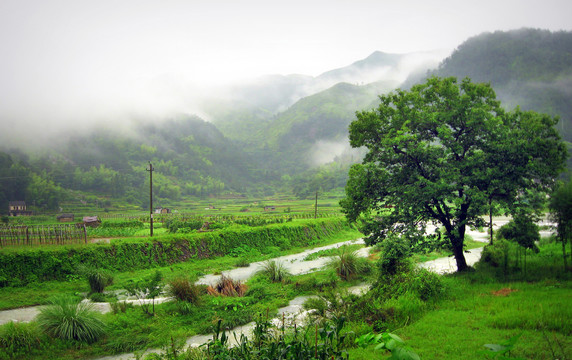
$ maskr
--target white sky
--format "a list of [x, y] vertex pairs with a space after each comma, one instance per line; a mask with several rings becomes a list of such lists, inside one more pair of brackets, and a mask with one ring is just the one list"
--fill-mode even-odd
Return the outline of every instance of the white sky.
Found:
[[377, 50], [396, 53], [455, 48], [468, 38], [485, 31], [506, 30], [528, 27], [556, 30], [572, 30], [572, 0], [525, 1], [521, 0], [391, 0], [245, 0], [0, 0], [0, 124], [6, 133], [19, 125], [46, 127], [50, 124], [82, 119], [103, 117], [123, 111], [169, 108], [178, 106], [193, 94], [198, 94], [209, 85], [271, 73], [283, 74], [300, 73], [314, 76], [326, 71], [351, 64]]

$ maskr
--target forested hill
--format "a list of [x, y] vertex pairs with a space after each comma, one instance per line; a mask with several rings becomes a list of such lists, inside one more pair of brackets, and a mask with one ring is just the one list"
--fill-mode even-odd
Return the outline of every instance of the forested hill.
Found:
[[[349, 164], [360, 160], [359, 154], [341, 151], [347, 144], [347, 127], [355, 117], [355, 111], [378, 106], [378, 95], [408, 84], [401, 83], [406, 75], [425, 73], [427, 61], [405, 71], [399, 64], [404, 59], [398, 55], [376, 53], [345, 68], [333, 70], [315, 78], [304, 76], [270, 76], [234, 92], [234, 97], [211, 103], [210, 123], [191, 115], [139, 122], [130, 132], [123, 134], [116, 129], [104, 129], [71, 137], [69, 141], [59, 141], [58, 149], [46, 149], [39, 154], [16, 150], [0, 149], [0, 213], [5, 212], [8, 200], [24, 200], [40, 209], [57, 209], [62, 200], [106, 199], [144, 207], [148, 206], [148, 167], [150, 160], [155, 168], [154, 177], [155, 206], [167, 206], [188, 196], [214, 196], [231, 192], [269, 195], [277, 191], [290, 191], [299, 196], [313, 196], [314, 192], [343, 187], [347, 178]], [[562, 117], [558, 128], [565, 139], [572, 142], [572, 33], [527, 29], [481, 34], [465, 41], [429, 75], [469, 77], [475, 82], [491, 82], [504, 107], [511, 109], [516, 106]], [[328, 164], [335, 156], [338, 161]]]
[[469, 77], [475, 82], [490, 82], [505, 107], [511, 109], [518, 105], [524, 110], [531, 110], [560, 116], [561, 120], [558, 126], [563, 138], [568, 141], [572, 141], [572, 32], [551, 32], [546, 30], [528, 29], [521, 29], [505, 32], [485, 33], [467, 40], [454, 51], [451, 56], [444, 60], [434, 74], [441, 76]]
[[30, 205], [34, 204], [37, 210], [55, 210], [62, 201], [93, 201], [104, 198], [127, 202], [144, 208], [148, 206], [149, 184], [148, 166], [151, 161], [154, 168], [153, 180], [155, 205], [165, 206], [186, 196], [204, 196], [221, 194], [226, 191], [243, 191], [251, 181], [250, 162], [246, 160], [241, 150], [221, 134], [215, 126], [196, 117], [182, 116], [177, 118], [153, 122], [141, 122], [130, 134], [120, 134], [113, 130], [103, 129], [88, 134], [71, 137], [62, 148], [47, 150], [39, 154], [30, 155], [19, 151], [0, 152], [0, 214], [7, 208], [7, 202], [13, 200], [24, 200]]

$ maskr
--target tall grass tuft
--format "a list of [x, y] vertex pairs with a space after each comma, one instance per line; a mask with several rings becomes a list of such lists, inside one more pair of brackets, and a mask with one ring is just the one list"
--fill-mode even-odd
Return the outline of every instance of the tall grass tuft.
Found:
[[41, 328], [50, 336], [66, 340], [75, 340], [83, 342], [92, 343], [101, 338], [105, 333], [105, 325], [98, 315], [93, 309], [93, 304], [86, 302], [81, 302], [69, 297], [57, 297], [52, 300], [50, 305], [41, 308], [37, 320]]
[[278, 262], [273, 260], [269, 260], [263, 263], [263, 269], [259, 271], [266, 276], [271, 282], [285, 282], [290, 275], [291, 275], [281, 262]]
[[339, 251], [338, 255], [332, 258], [328, 265], [335, 270], [337, 274], [342, 280], [347, 281], [351, 280], [356, 277], [365, 273], [368, 269], [365, 261], [358, 256], [356, 251], [349, 251], [346, 247], [342, 246]]
[[232, 278], [222, 275], [218, 282], [213, 286], [209, 286], [207, 289], [208, 294], [215, 296], [223, 296], [242, 297], [246, 294], [247, 287], [239, 281], [233, 280]]
[[174, 279], [169, 282], [169, 294], [174, 297], [178, 300], [194, 304], [198, 304], [200, 299], [200, 288], [192, 282], [187, 278], [183, 277], [179, 277]]
[[79, 265], [77, 271], [87, 279], [90, 287], [91, 293], [103, 293], [105, 288], [113, 283], [113, 276], [108, 272], [104, 270], [93, 267], [83, 265]]

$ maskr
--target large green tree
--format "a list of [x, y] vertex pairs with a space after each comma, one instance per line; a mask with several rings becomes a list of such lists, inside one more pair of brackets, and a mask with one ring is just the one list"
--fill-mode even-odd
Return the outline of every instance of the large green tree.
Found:
[[350, 124], [350, 144], [354, 147], [367, 147], [368, 152], [362, 163], [351, 168], [346, 189], [346, 198], [340, 203], [351, 221], [361, 220], [368, 243], [374, 243], [383, 240], [388, 232], [401, 233], [424, 233], [428, 221], [444, 228], [444, 234], [449, 239], [459, 272], [467, 268], [463, 250], [466, 226], [484, 226], [483, 216], [489, 211], [491, 202], [501, 202], [509, 209], [515, 209], [522, 200], [523, 190], [548, 191], [554, 179], [562, 170], [568, 153], [554, 126], [559, 119], [542, 114], [521, 111], [505, 112], [490, 85], [473, 83], [467, 78], [460, 82], [453, 78], [432, 77], [425, 83], [412, 87], [410, 91], [399, 90], [379, 97], [381, 102], [378, 109], [356, 113], [357, 119]]

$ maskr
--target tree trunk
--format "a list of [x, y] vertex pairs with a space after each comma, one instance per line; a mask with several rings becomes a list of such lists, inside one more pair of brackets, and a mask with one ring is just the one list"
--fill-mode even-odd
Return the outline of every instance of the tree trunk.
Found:
[[466, 261], [463, 250], [464, 244], [464, 240], [465, 226], [459, 226], [457, 233], [453, 232], [449, 232], [448, 236], [451, 242], [453, 254], [455, 258], [457, 265], [457, 271], [459, 272], [467, 270], [468, 267]]
[[457, 241], [452, 242], [453, 253], [457, 264], [457, 271], [459, 272], [464, 271], [468, 269], [468, 266], [465, 259], [463, 249], [463, 242], [457, 240]]
[[572, 261], [572, 237], [569, 237], [570, 247], [571, 252], [570, 250], [571, 263]]
[[562, 245], [563, 257], [564, 267], [564, 271], [568, 270], [567, 269], [567, 262], [565, 246], [566, 246], [566, 241], [562, 235], [560, 237]]

